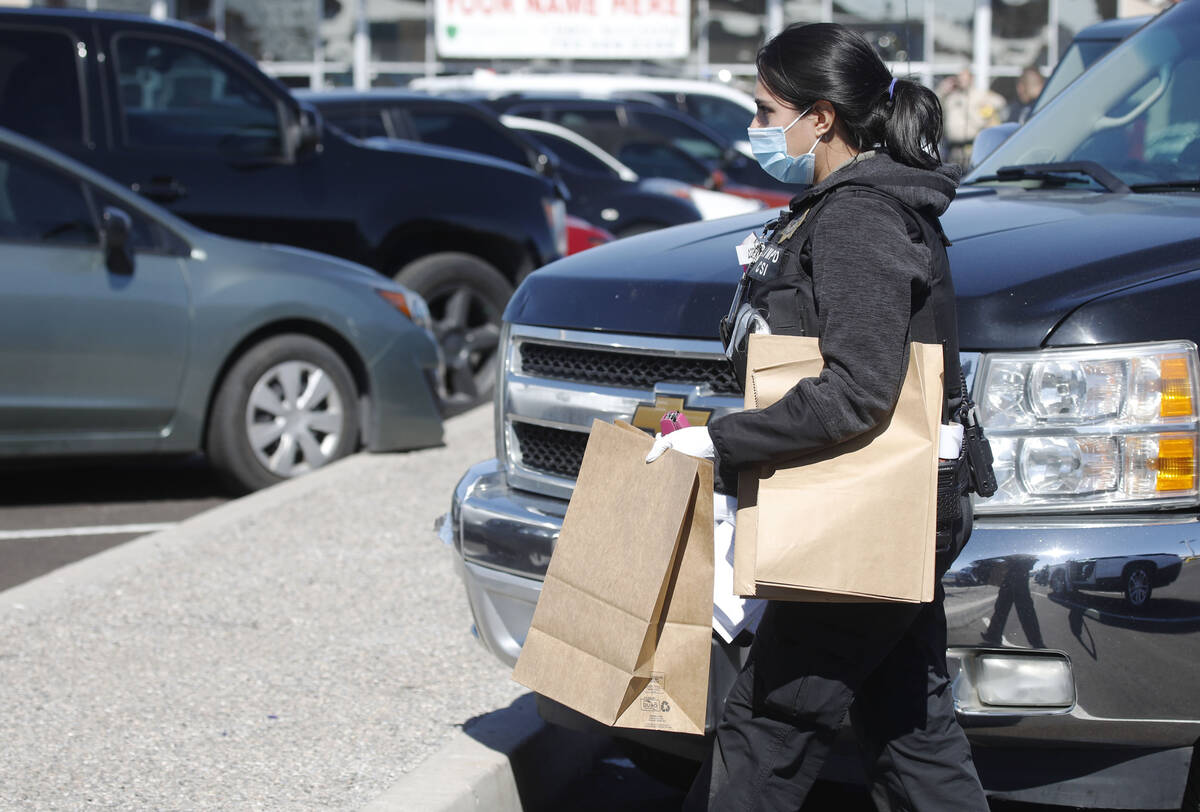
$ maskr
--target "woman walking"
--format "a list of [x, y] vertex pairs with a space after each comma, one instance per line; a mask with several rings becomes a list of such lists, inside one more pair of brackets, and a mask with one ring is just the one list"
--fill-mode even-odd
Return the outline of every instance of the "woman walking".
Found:
[[[763, 321], [774, 334], [819, 336], [824, 367], [819, 377], [804, 379], [774, 406], [727, 415], [704, 427], [682, 429], [658, 439], [652, 459], [669, 447], [717, 461], [718, 489], [733, 492], [737, 471], [792, 461], [871, 431], [894, 410], [905, 374], [910, 340], [941, 341], [957, 361], [957, 336], [931, 315], [936, 270], [948, 271], [938, 218], [954, 196], [958, 173], [941, 165], [937, 150], [941, 137], [941, 109], [935, 94], [917, 83], [895, 79], [862, 36], [837, 24], [790, 26], [757, 54], [756, 114], [749, 130], [750, 143], [763, 169], [781, 180], [809, 185], [768, 228], [769, 260], [752, 265], [741, 327]], [[955, 717], [945, 658], [946, 631], [940, 584], [932, 604], [770, 602], [759, 625], [750, 658], [729, 696], [711, 753], [684, 803], [688, 810], [799, 810], [844, 722], [848, 716], [863, 754], [873, 799], [880, 810], [987, 810], [967, 740]], [[734, 351], [744, 351], [744, 337], [734, 325]]]

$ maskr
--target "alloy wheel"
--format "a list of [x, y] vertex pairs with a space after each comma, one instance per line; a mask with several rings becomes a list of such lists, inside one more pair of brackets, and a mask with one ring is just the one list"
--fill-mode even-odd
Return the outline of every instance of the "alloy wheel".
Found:
[[494, 383], [500, 336], [500, 314], [492, 303], [477, 291], [467, 287], [461, 287], [431, 296], [429, 303], [433, 319], [433, 331], [443, 350], [446, 369], [446, 405], [450, 414], [475, 405], [491, 393]]

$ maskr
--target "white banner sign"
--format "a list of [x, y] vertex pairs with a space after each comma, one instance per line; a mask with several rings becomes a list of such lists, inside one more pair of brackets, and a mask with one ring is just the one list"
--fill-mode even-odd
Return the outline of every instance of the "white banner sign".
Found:
[[689, 0], [436, 0], [436, 35], [438, 56], [452, 58], [545, 58], [616, 59], [682, 58], [689, 54], [690, 36]]

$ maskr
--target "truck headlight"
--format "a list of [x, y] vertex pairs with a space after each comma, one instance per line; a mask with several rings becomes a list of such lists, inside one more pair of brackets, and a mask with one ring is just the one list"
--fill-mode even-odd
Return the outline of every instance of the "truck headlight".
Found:
[[984, 354], [974, 386], [980, 415], [993, 449], [998, 487], [995, 497], [978, 502], [977, 512], [1044, 512], [1200, 505], [1196, 479], [1198, 362], [1196, 345], [1189, 340], [1131, 345], [1115, 345], [1021, 353]]

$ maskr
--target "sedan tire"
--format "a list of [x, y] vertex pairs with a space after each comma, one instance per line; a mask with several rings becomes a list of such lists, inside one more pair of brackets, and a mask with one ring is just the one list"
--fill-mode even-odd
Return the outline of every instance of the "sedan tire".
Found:
[[359, 436], [359, 401], [354, 379], [343, 360], [327, 345], [306, 335], [286, 334], [267, 339], [243, 354], [228, 371], [218, 392], [210, 416], [206, 449], [209, 459], [230, 488], [243, 494], [298, 476], [352, 453], [357, 448]]

